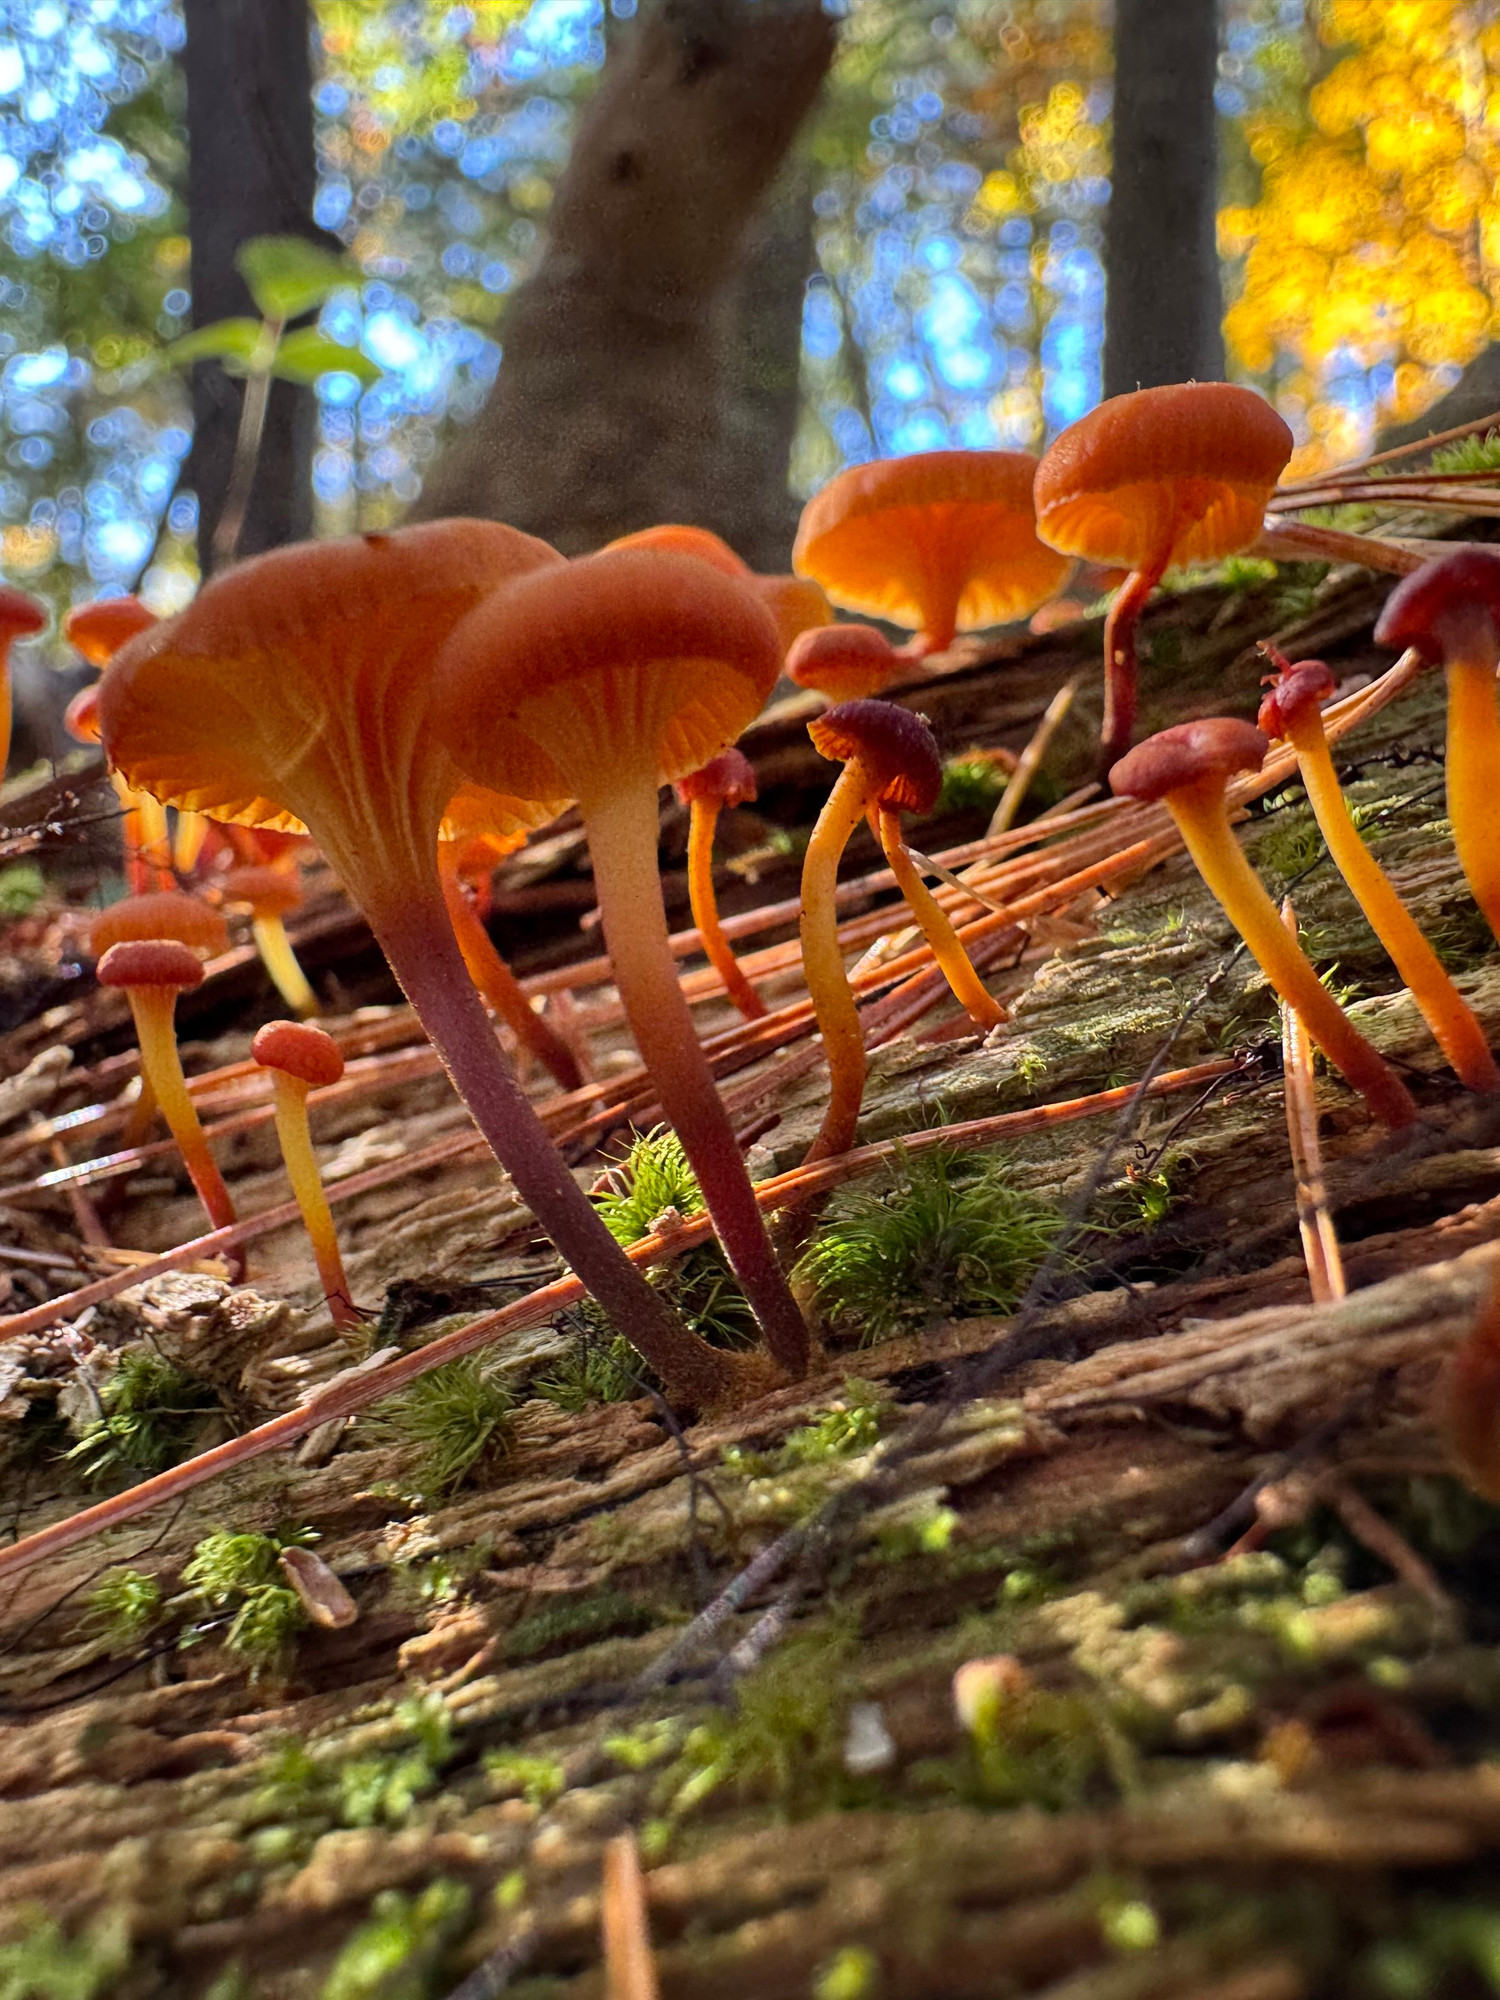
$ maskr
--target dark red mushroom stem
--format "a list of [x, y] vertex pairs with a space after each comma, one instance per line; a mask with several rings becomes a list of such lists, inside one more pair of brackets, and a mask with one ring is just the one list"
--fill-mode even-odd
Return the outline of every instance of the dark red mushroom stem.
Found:
[[754, 769], [744, 754], [731, 746], [674, 787], [679, 802], [690, 807], [688, 866], [690, 904], [705, 954], [723, 982], [728, 997], [746, 1020], [765, 1018], [768, 1010], [737, 960], [719, 919], [713, 879], [713, 843], [721, 808], [753, 802], [759, 794]]
[[1104, 633], [1105, 703], [1100, 749], [1101, 769], [1107, 771], [1131, 746], [1137, 714], [1138, 669], [1136, 635], [1139, 618], [1166, 570], [1168, 550], [1162, 552], [1144, 567], [1131, 572], [1116, 593], [1107, 616]]

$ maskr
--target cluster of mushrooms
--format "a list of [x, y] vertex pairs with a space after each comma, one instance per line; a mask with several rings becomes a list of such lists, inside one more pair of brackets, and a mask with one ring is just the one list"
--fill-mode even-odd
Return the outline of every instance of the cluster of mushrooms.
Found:
[[[480, 1131], [564, 1259], [680, 1401], [718, 1405], [806, 1370], [810, 1343], [677, 981], [658, 874], [658, 788], [672, 781], [690, 810], [689, 887], [702, 946], [744, 1016], [765, 1013], [713, 909], [712, 851], [717, 814], [755, 796], [754, 772], [734, 744], [784, 673], [832, 702], [809, 726], [818, 750], [843, 766], [806, 849], [801, 928], [807, 982], [830, 1073], [829, 1103], [812, 1158], [850, 1147], [865, 1081], [865, 1044], [835, 925], [836, 876], [847, 839], [867, 819], [955, 996], [981, 1031], [1005, 1019], [906, 850], [901, 815], [931, 809], [942, 777], [936, 743], [922, 718], [880, 694], [923, 675], [959, 633], [1027, 616], [1060, 591], [1078, 557], [1125, 572], [1106, 625], [1104, 758], [1115, 793], [1167, 802], [1193, 858], [1271, 980], [1378, 1118], [1397, 1128], [1417, 1115], [1405, 1087], [1330, 997], [1284, 928], [1230, 829], [1223, 794], [1233, 772], [1259, 767], [1272, 734], [1290, 739], [1330, 848], [1465, 1085], [1491, 1091], [1500, 1079], [1479, 1027], [1356, 832], [1339, 793], [1318, 715], [1332, 679], [1317, 662], [1283, 663], [1256, 724], [1217, 718], [1171, 728], [1133, 748], [1136, 618], [1168, 566], [1216, 560], [1254, 541], [1293, 440], [1262, 398], [1230, 385], [1187, 385], [1112, 399], [1062, 435], [1040, 462], [1020, 452], [946, 451], [858, 467], [836, 478], [805, 509], [790, 577], [759, 577], [705, 530], [650, 528], [575, 561], [506, 525], [459, 518], [273, 551], [217, 575], [178, 616], [159, 621], [131, 598], [82, 607], [65, 631], [102, 678], [73, 704], [74, 732], [101, 742], [122, 804], [131, 893], [97, 920], [98, 979], [127, 993], [138, 1028], [144, 1085], [137, 1118], [164, 1117], [215, 1228], [234, 1216], [184, 1083], [173, 1040], [173, 1005], [225, 941], [223, 906], [249, 909], [268, 970], [294, 1015], [257, 1033], [253, 1056], [273, 1075], [283, 1150], [335, 1320], [356, 1319], [308, 1132], [306, 1097], [343, 1067], [281, 926], [299, 899], [298, 852], [313, 840], [368, 923]], [[585, 1075], [581, 1050], [529, 1006], [484, 928], [482, 894], [497, 860], [572, 805], [583, 817], [611, 970], [641, 1056], [697, 1175], [719, 1239], [762, 1329], [764, 1353], [728, 1354], [698, 1339], [617, 1245], [548, 1136], [501, 1047], [485, 1002], [569, 1090]], [[1453, 705], [1447, 782], [1459, 857], [1485, 915], [1500, 929], [1500, 822], [1485, 811], [1485, 774], [1500, 769], [1500, 558], [1466, 551], [1419, 570], [1390, 599], [1377, 636], [1447, 663]], [[0, 638], [36, 628], [41, 614], [21, 592], [0, 592]], [[910, 631], [898, 647], [874, 624], [834, 622], [832, 604]]]

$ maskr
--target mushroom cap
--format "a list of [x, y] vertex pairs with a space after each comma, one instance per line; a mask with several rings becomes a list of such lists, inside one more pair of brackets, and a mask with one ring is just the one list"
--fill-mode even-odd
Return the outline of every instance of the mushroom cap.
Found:
[[743, 752], [732, 745], [675, 784], [675, 791], [680, 804], [687, 805], [703, 800], [733, 807], [755, 801], [759, 795], [755, 769]]
[[492, 594], [453, 631], [434, 666], [434, 719], [456, 759], [477, 782], [527, 802], [606, 794], [624, 773], [656, 783], [685, 777], [727, 746], [753, 718], [778, 678], [781, 657], [773, 621], [749, 585], [680, 553], [637, 548], [606, 551], [527, 576]]
[[305, 899], [300, 881], [295, 873], [269, 864], [251, 864], [230, 869], [218, 881], [224, 902], [249, 906], [257, 917], [284, 916], [300, 907]]
[[915, 630], [970, 631], [1025, 616], [1059, 587], [1069, 565], [1037, 538], [1032, 492], [1037, 463], [1028, 453], [945, 450], [855, 466], [833, 478], [804, 508], [793, 554], [794, 570], [819, 582], [835, 604]]
[[289, 832], [312, 830], [351, 892], [368, 904], [388, 882], [407, 882], [434, 852], [437, 826], [462, 777], [431, 725], [433, 655], [450, 629], [490, 592], [521, 572], [565, 564], [548, 545], [499, 524], [459, 519], [418, 524], [382, 534], [290, 545], [243, 562], [213, 578], [186, 610], [128, 642], [105, 670], [100, 711], [105, 752], [129, 783], [167, 803], [226, 821]]
[[123, 897], [95, 916], [90, 931], [91, 946], [96, 954], [104, 954], [118, 943], [151, 940], [169, 940], [191, 950], [213, 953], [227, 949], [228, 933], [223, 914], [197, 898], [176, 890], [164, 890]]
[[1378, 643], [1400, 651], [1414, 646], [1430, 660], [1442, 660], [1476, 618], [1500, 629], [1500, 554], [1481, 549], [1463, 549], [1425, 564], [1401, 580], [1386, 601], [1373, 633]]
[[1222, 383], [1188, 383], [1147, 389], [1108, 399], [1059, 435], [1040, 462], [1035, 489], [1038, 531], [1055, 548], [1096, 561], [1140, 570], [1164, 558], [1168, 564], [1216, 560], [1250, 543], [1261, 531], [1264, 507], [1293, 449], [1292, 431], [1266, 400], [1249, 389]]
[[205, 976], [201, 961], [187, 946], [174, 940], [156, 938], [123, 941], [112, 945], [100, 959], [96, 967], [96, 979], [101, 986], [122, 988], [151, 987], [185, 990], [201, 985]]
[[471, 847], [483, 846], [489, 854], [491, 865], [523, 847], [531, 833], [567, 809], [568, 799], [540, 802], [528, 801], [498, 793], [472, 783], [464, 783], [448, 803], [440, 830], [441, 841]]
[[67, 612], [62, 624], [63, 636], [88, 664], [102, 668], [126, 642], [160, 621], [135, 595], [96, 600]]
[[1178, 789], [1213, 780], [1224, 782], [1241, 770], [1259, 770], [1270, 745], [1267, 738], [1257, 726], [1235, 718], [1203, 718], [1176, 725], [1143, 740], [1112, 767], [1108, 778], [1114, 794], [1150, 801], [1162, 800]]
[[808, 725], [813, 744], [823, 756], [846, 763], [857, 759], [877, 785], [876, 802], [883, 807], [926, 814], [933, 807], [942, 784], [942, 762], [933, 733], [923, 717], [891, 703], [865, 699], [838, 703]]
[[325, 1087], [339, 1081], [344, 1073], [344, 1058], [338, 1046], [326, 1031], [313, 1024], [282, 1019], [268, 1022], [257, 1030], [251, 1045], [251, 1056], [260, 1067], [280, 1070], [311, 1087]]
[[71, 699], [64, 713], [64, 725], [70, 735], [77, 741], [85, 743], [97, 743], [100, 737], [99, 714], [99, 686], [95, 683], [83, 689]]
[[784, 656], [803, 633], [831, 625], [834, 614], [826, 594], [817, 582], [788, 573], [754, 576], [753, 585], [775, 620]]
[[1296, 719], [1310, 711], [1318, 712], [1333, 694], [1336, 686], [1335, 677], [1323, 661], [1307, 660], [1287, 665], [1270, 685], [1261, 703], [1257, 718], [1258, 727], [1270, 738], [1284, 737]]
[[724, 574], [744, 579], [752, 575], [750, 568], [722, 538], [707, 529], [685, 524], [660, 524], [630, 533], [609, 542], [601, 553], [629, 549], [649, 549], [691, 556], [708, 563]]
[[786, 656], [785, 673], [798, 686], [818, 690], [836, 701], [866, 698], [882, 691], [913, 666], [876, 627], [857, 623], [838, 623], [806, 632], [795, 641]]
[[45, 628], [48, 618], [46, 607], [35, 597], [10, 585], [0, 584], [0, 645], [8, 646], [10, 641], [37, 633]]

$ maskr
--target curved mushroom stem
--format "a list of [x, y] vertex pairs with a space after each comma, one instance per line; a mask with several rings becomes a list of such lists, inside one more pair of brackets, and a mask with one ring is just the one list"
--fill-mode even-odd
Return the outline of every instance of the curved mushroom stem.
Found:
[[269, 912], [252, 917], [252, 934], [265, 969], [280, 995], [301, 1019], [312, 1019], [320, 1013], [320, 1003], [296, 957], [286, 933], [283, 918], [279, 913]]
[[[712, 1348], [692, 1334], [624, 1254], [568, 1169], [508, 1067], [448, 922], [435, 876], [393, 885], [388, 899], [368, 897], [363, 905], [374, 934], [472, 1117], [533, 1214], [581, 1281], [673, 1393], [699, 1405], [725, 1400], [744, 1385], [745, 1372], [734, 1356]], [[358, 871], [343, 869], [345, 881]]]
[[819, 1132], [804, 1159], [804, 1164], [847, 1151], [852, 1143], [862, 1098], [867, 1066], [861, 1024], [838, 940], [836, 900], [838, 865], [849, 839], [864, 815], [874, 787], [857, 758], [844, 767], [819, 816], [804, 856], [800, 929], [805, 978], [814, 1006], [830, 1077], [830, 1100]]
[[312, 1247], [326, 1303], [336, 1326], [353, 1327], [363, 1323], [350, 1295], [333, 1218], [324, 1191], [319, 1164], [311, 1140], [307, 1102], [308, 1084], [284, 1071], [272, 1069], [276, 1125], [287, 1174]]
[[169, 866], [170, 854], [165, 810], [151, 795], [133, 789], [117, 772], [110, 772], [111, 782], [122, 810], [121, 833], [127, 883], [132, 894], [145, 894], [156, 888], [172, 889], [176, 883]]
[[936, 961], [953, 992], [976, 1025], [986, 1031], [1005, 1021], [1005, 1011], [984, 987], [948, 917], [925, 886], [904, 842], [899, 811], [889, 808], [880, 809], [877, 833], [896, 882], [919, 924]]
[[564, 1092], [581, 1089], [584, 1078], [575, 1052], [533, 1008], [494, 944], [455, 871], [443, 864], [440, 853], [444, 901], [469, 977], [497, 1016], [511, 1029], [520, 1043], [543, 1064]]
[[1492, 931], [1500, 938], [1500, 821], [1495, 812], [1496, 775], [1500, 772], [1500, 720], [1494, 658], [1477, 652], [1473, 657], [1457, 656], [1447, 661], [1448, 699], [1446, 743], [1446, 780], [1449, 814], [1459, 861], [1472, 892]]
[[1355, 826], [1338, 781], [1320, 714], [1311, 707], [1290, 717], [1286, 731], [1296, 751], [1304, 786], [1331, 856], [1420, 1009], [1440, 1047], [1462, 1082], [1471, 1089], [1483, 1093], [1500, 1089], [1500, 1075], [1477, 1018], [1462, 997]]
[[718, 916], [712, 869], [713, 840], [722, 802], [709, 798], [694, 798], [691, 807], [688, 852], [688, 880], [691, 909], [706, 957], [723, 982], [728, 997], [746, 1020], [764, 1019], [769, 1011], [743, 971], [724, 932]]
[[1282, 924], [1278, 912], [1244, 854], [1228, 822], [1222, 780], [1207, 780], [1170, 791], [1165, 799], [1195, 865], [1277, 993], [1298, 1012], [1311, 1037], [1384, 1125], [1396, 1130], [1416, 1121], [1418, 1113], [1410, 1094], [1388, 1063], [1349, 1021]]
[[1130, 748], [1136, 720], [1138, 675], [1135, 635], [1139, 616], [1166, 569], [1165, 551], [1141, 568], [1131, 572], [1117, 592], [1107, 616], [1104, 633], [1105, 703], [1100, 745], [1100, 768], [1103, 775]]
[[641, 1057], [694, 1170], [721, 1243], [761, 1327], [770, 1355], [794, 1378], [805, 1374], [808, 1357], [807, 1329], [772, 1249], [738, 1144], [694, 1030], [671, 954], [658, 868], [659, 825], [655, 777], [650, 775], [580, 800], [594, 868], [598, 902], [613, 973]]
[[142, 1070], [214, 1230], [232, 1225], [237, 1217], [218, 1167], [214, 1161], [185, 1082], [175, 1036], [175, 989], [161, 986], [133, 986], [126, 989], [137, 1031]]
[[183, 877], [192, 875], [208, 834], [210, 822], [204, 815], [179, 808], [173, 841], [172, 854], [174, 870]]

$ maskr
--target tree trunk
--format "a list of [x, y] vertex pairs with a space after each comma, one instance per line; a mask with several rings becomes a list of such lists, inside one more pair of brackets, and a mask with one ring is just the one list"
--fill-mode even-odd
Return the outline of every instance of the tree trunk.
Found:
[[1383, 450], [1418, 441], [1496, 414], [1500, 409], [1500, 344], [1493, 344], [1484, 349], [1464, 371], [1457, 383], [1424, 413], [1412, 422], [1380, 431], [1376, 445]]
[[[821, 84], [834, 52], [835, 25], [811, 0], [662, 0], [612, 51], [601, 88], [583, 119], [556, 197], [551, 234], [538, 271], [517, 295], [503, 323], [505, 361], [484, 412], [449, 446], [412, 513], [415, 519], [462, 512], [503, 519], [574, 554], [653, 522], [682, 519], [785, 551], [785, 457], [743, 449], [746, 401], [726, 415], [725, 300], [753, 214]], [[753, 334], [749, 351], [765, 360], [757, 395], [785, 406], [788, 345], [801, 313], [779, 285], [787, 326]], [[772, 218], [765, 256], [794, 261]]]
[[[245, 239], [264, 234], [293, 234], [324, 240], [312, 220], [315, 174], [308, 0], [185, 0], [187, 36], [183, 57], [187, 86], [189, 141], [188, 201], [194, 326], [256, 311], [233, 260]], [[311, 532], [310, 472], [315, 407], [310, 391], [280, 381], [272, 386], [261, 443], [258, 471], [239, 545], [240, 554], [251, 554]], [[185, 477], [199, 497], [199, 553], [205, 574], [211, 566], [211, 542], [233, 466], [244, 386], [213, 360], [193, 367], [194, 440]]]
[[1213, 95], [1218, 51], [1216, 0], [1116, 0], [1112, 189], [1108, 215], [1106, 258], [1107, 291], [1104, 384], [1105, 396], [1188, 379], [1217, 380], [1223, 377], [1222, 305], [1215, 228], [1217, 197], [1216, 113]]

